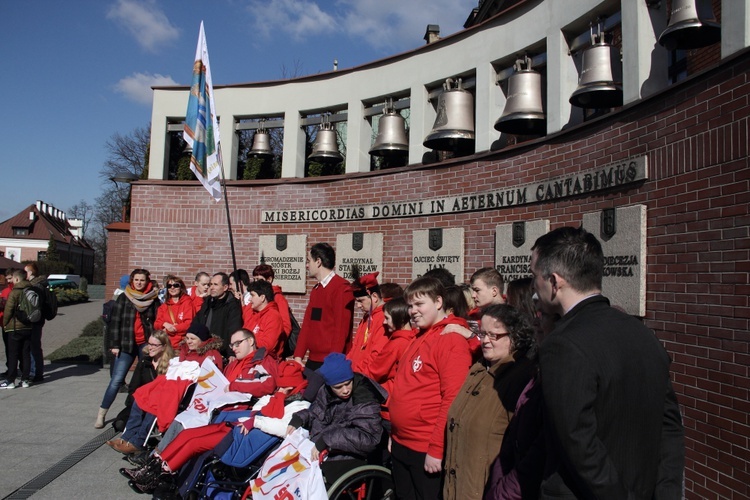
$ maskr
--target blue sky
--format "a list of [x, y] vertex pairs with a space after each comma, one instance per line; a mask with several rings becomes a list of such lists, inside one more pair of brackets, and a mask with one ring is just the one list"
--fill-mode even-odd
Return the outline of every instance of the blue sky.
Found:
[[125, 136], [138, 127], [148, 126], [151, 114], [151, 85], [189, 85], [200, 23], [204, 21], [214, 85], [279, 79], [296, 71], [300, 76], [330, 71], [335, 58], [341, 70], [422, 46], [426, 24], [439, 24], [443, 37], [460, 30], [476, 0], [123, 0], [5, 0], [0, 3], [0, 51], [3, 61], [0, 81], [4, 125], [0, 134], [0, 168], [3, 190], [0, 206], [0, 222], [40, 199], [64, 211], [83, 199], [92, 204], [103, 186], [99, 172], [107, 156], [105, 143], [115, 132]]

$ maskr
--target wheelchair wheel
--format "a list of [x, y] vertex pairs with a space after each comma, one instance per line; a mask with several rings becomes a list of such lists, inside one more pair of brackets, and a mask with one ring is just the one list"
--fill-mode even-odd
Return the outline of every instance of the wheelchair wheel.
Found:
[[370, 465], [364, 465], [351, 470], [342, 476], [329, 488], [327, 492], [329, 499], [336, 500], [390, 500], [395, 498], [394, 487], [390, 470], [382, 466]]

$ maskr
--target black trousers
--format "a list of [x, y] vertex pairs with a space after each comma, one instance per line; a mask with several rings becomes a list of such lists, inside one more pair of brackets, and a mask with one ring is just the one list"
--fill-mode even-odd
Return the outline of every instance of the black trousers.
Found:
[[17, 376], [19, 359], [21, 363], [22, 380], [28, 380], [30, 371], [31, 330], [21, 330], [8, 332], [8, 341], [9, 345], [8, 356], [8, 370], [7, 381], [14, 382]]
[[442, 497], [442, 477], [441, 473], [428, 474], [424, 469], [426, 453], [417, 452], [392, 440], [391, 450], [392, 472], [396, 496], [400, 500], [435, 500]]
[[42, 379], [44, 372], [44, 357], [42, 347], [42, 333], [43, 323], [39, 323], [35, 324], [32, 324], [31, 331], [31, 342], [30, 351], [34, 361], [34, 378], [37, 382]]

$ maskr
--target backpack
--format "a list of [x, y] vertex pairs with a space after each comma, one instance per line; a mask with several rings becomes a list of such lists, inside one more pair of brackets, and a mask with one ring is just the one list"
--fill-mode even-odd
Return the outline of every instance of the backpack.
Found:
[[291, 308], [289, 308], [289, 314], [291, 325], [291, 331], [287, 337], [284, 344], [284, 348], [283, 357], [285, 358], [289, 357], [293, 355], [296, 347], [296, 345], [300, 330], [300, 326], [293, 314]]
[[36, 323], [42, 321], [43, 317], [41, 307], [41, 302], [37, 287], [29, 286], [22, 290], [21, 295], [21, 299], [17, 308], [16, 317], [18, 320], [25, 324]]
[[43, 318], [48, 321], [54, 319], [58, 312], [58, 302], [56, 294], [46, 287], [35, 287], [40, 294], [42, 301], [41, 306]]

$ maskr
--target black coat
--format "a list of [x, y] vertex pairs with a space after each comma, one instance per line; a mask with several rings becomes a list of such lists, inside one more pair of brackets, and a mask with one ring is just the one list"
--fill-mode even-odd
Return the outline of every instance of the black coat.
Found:
[[118, 431], [122, 431], [127, 423], [134, 400], [133, 395], [138, 388], [154, 380], [157, 375], [156, 370], [153, 365], [152, 360], [149, 356], [144, 356], [137, 364], [134, 370], [128, 386], [128, 395], [125, 402], [125, 407], [117, 416], [111, 425]]
[[655, 334], [639, 320], [611, 307], [605, 297], [598, 294], [579, 303], [562, 318], [540, 346], [540, 363], [547, 430], [548, 476], [542, 485], [542, 498], [574, 495], [578, 498], [623, 499], [681, 498], [682, 478], [684, 466], [684, 431], [676, 398], [669, 376], [670, 359]]
[[290, 424], [295, 427], [303, 426], [310, 431], [310, 440], [316, 443], [317, 450], [329, 449], [329, 460], [358, 458], [363, 459], [377, 447], [381, 440], [383, 429], [380, 413], [381, 405], [386, 399], [385, 390], [362, 374], [355, 373], [353, 381], [352, 396], [347, 400], [339, 399], [326, 384], [320, 388], [315, 399], [308, 409], [295, 413]]
[[198, 322], [209, 327], [209, 332], [223, 340], [222, 354], [226, 357], [234, 354], [229, 347], [231, 335], [243, 326], [242, 309], [238, 300], [234, 297], [232, 293], [227, 292], [223, 298], [218, 299], [209, 296], [205, 297], [202, 305], [193, 322]]

